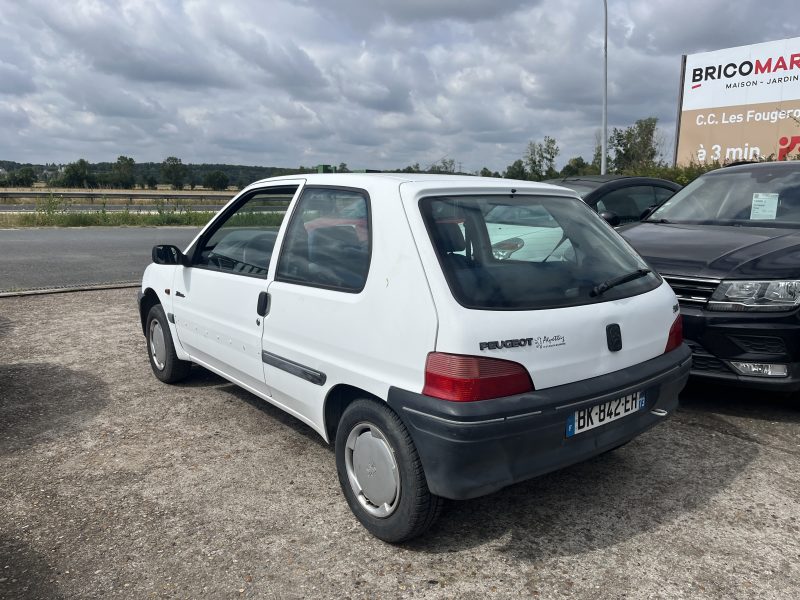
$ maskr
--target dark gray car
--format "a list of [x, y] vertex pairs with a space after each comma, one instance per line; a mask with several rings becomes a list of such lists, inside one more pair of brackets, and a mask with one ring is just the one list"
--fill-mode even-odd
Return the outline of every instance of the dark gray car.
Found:
[[636, 177], [617, 175], [585, 175], [547, 180], [546, 183], [567, 187], [577, 192], [586, 203], [599, 213], [605, 213], [604, 217], [613, 225], [636, 222], [649, 210], [661, 204], [682, 188], [682, 186], [669, 180], [647, 177]]

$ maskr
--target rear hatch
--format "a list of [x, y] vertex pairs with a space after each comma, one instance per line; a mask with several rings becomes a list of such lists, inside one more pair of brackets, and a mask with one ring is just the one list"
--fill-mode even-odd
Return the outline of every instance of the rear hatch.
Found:
[[525, 366], [536, 390], [571, 383], [627, 368], [663, 354], [678, 311], [674, 293], [611, 228], [577, 198], [556, 195], [562, 192], [544, 185], [502, 193], [492, 191], [416, 190], [406, 204], [437, 307], [439, 327], [435, 352], [509, 360]]

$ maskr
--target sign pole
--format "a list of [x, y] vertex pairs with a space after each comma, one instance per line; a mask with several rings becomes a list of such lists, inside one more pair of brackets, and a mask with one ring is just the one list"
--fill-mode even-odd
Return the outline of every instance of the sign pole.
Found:
[[601, 175], [605, 175], [607, 168], [607, 106], [608, 84], [608, 16], [607, 0], [603, 0], [604, 8], [604, 79], [603, 88], [602, 127], [601, 150], [601, 164], [600, 169]]
[[673, 168], [677, 166], [677, 162], [682, 113], [683, 107], [683, 96], [684, 90], [687, 55], [682, 55], [681, 68], [681, 72], [679, 86], [678, 103], [676, 123], [675, 137], [673, 157]]

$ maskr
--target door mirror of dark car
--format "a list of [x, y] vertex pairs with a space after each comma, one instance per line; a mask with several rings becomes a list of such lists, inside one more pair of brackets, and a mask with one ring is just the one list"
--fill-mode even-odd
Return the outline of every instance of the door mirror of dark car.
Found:
[[152, 250], [152, 259], [153, 263], [163, 265], [185, 265], [186, 262], [186, 258], [179, 248], [173, 245], [155, 245]]
[[620, 217], [614, 212], [610, 211], [603, 211], [599, 213], [600, 217], [604, 219], [607, 223], [613, 227], [616, 227], [620, 225], [621, 221]]

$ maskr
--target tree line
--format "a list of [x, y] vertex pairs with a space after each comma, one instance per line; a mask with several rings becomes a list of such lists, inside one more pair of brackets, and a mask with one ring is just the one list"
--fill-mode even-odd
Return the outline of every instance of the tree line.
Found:
[[[317, 167], [284, 168], [218, 164], [186, 164], [178, 157], [170, 156], [160, 163], [138, 163], [128, 156], [119, 156], [114, 163], [103, 162], [92, 164], [82, 158], [65, 166], [22, 164], [0, 160], [0, 168], [6, 173], [0, 176], [0, 187], [29, 187], [39, 180], [53, 187], [130, 189], [135, 187], [155, 189], [159, 185], [168, 185], [175, 189], [193, 189], [201, 185], [204, 189], [224, 190], [231, 186], [241, 188], [256, 180], [282, 175], [316, 172]], [[608, 139], [607, 172], [616, 174], [661, 177], [685, 185], [704, 172], [721, 166], [715, 163], [674, 167], [665, 161], [661, 149], [663, 139], [657, 127], [657, 117], [639, 119], [629, 127], [612, 129]], [[580, 155], [569, 158], [560, 170], [555, 167], [560, 153], [559, 145], [553, 137], [544, 136], [543, 140], [529, 142], [521, 157], [506, 167], [502, 173], [485, 167], [473, 173], [463, 173], [455, 159], [446, 157], [424, 168], [417, 163], [389, 172], [424, 173], [455, 173], [538, 181], [574, 176], [600, 174], [601, 146], [598, 138], [590, 162]], [[350, 172], [345, 162], [329, 169], [335, 172]]]
[[0, 187], [30, 187], [37, 182], [45, 183], [50, 187], [59, 187], [93, 189], [155, 189], [160, 185], [168, 185], [174, 189], [194, 189], [200, 185], [205, 189], [224, 190], [230, 187], [241, 188], [256, 180], [282, 175], [315, 172], [315, 168], [288, 168], [217, 164], [185, 164], [180, 158], [172, 156], [159, 163], [150, 162], [138, 163], [132, 158], [122, 155], [114, 162], [91, 163], [82, 158], [65, 165], [48, 164], [42, 165], [22, 164], [11, 161], [0, 161]]
[[[718, 163], [701, 164], [695, 163], [684, 166], [674, 166], [665, 160], [662, 151], [664, 140], [657, 126], [658, 122], [656, 116], [635, 121], [633, 125], [623, 128], [613, 128], [607, 141], [607, 174], [657, 177], [667, 179], [685, 185], [703, 173], [722, 166]], [[580, 155], [569, 158], [561, 169], [556, 169], [556, 160], [560, 153], [560, 149], [555, 139], [545, 135], [541, 142], [530, 141], [522, 157], [510, 164], [503, 173], [493, 172], [484, 167], [479, 174], [485, 176], [540, 181], [569, 177], [595, 175], [600, 174], [602, 150], [600, 140], [596, 140], [594, 152], [590, 162]]]

